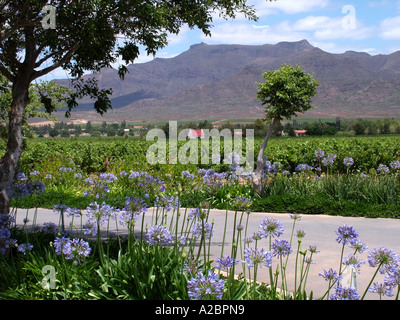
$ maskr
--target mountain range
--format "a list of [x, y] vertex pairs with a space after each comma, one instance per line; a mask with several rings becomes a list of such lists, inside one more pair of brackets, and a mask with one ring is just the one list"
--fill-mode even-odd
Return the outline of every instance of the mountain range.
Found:
[[[93, 112], [93, 102], [84, 99], [72, 113], [71, 120], [80, 119], [95, 121], [120, 121], [125, 120], [129, 122], [150, 121], [262, 118], [264, 113], [264, 108], [256, 97], [257, 87], [256, 83], [264, 81], [262, 72], [279, 69], [282, 64], [301, 65], [307, 73], [313, 72], [319, 83], [317, 94], [312, 101], [316, 108], [308, 111], [304, 116], [309, 118], [346, 117], [352, 118], [363, 117], [400, 117], [400, 51], [385, 55], [369, 55], [368, 53], [349, 51], [339, 54], [329, 53], [311, 45], [306, 39], [296, 42], [283, 42], [273, 45], [209, 45], [204, 43], [193, 45], [186, 51], [172, 58], [156, 58], [149, 62], [129, 65], [125, 80], [120, 80], [117, 70], [110, 68], [86, 77], [96, 76], [101, 88], [113, 88], [113, 94], [111, 98], [113, 109], [102, 117]], [[62, 79], [58, 83], [68, 85], [70, 80]]]

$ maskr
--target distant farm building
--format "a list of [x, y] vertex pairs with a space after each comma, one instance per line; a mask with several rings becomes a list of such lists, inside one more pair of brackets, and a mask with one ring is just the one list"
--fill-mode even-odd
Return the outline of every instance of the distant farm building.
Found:
[[306, 136], [306, 134], [307, 130], [294, 130], [295, 135], [298, 136]]
[[190, 129], [188, 134], [188, 138], [192, 139], [201, 138], [201, 139], [204, 138], [204, 131], [201, 129]]

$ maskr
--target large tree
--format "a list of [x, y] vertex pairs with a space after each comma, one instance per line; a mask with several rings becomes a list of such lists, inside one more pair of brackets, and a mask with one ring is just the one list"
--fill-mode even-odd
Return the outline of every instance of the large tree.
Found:
[[316, 88], [318, 85], [318, 80], [313, 78], [313, 74], [307, 74], [300, 65], [293, 67], [284, 63], [280, 69], [263, 73], [265, 83], [258, 83], [258, 89], [257, 96], [265, 107], [265, 116], [264, 120], [270, 125], [266, 136], [259, 150], [256, 168], [252, 175], [253, 181], [253, 189], [258, 194], [262, 194], [263, 190], [262, 177], [265, 167], [266, 161], [264, 155], [265, 149], [275, 127], [281, 121], [285, 119], [290, 119], [299, 113], [303, 113], [312, 108], [311, 99], [316, 93]]
[[[75, 83], [75, 90], [68, 100], [67, 114], [78, 105], [76, 101], [84, 95], [88, 95], [95, 100], [94, 109], [101, 114], [107, 111], [111, 106], [108, 96], [112, 91], [108, 89], [99, 89], [95, 80], [85, 82], [79, 81], [87, 70], [96, 72], [105, 67], [110, 67], [121, 56], [123, 63], [118, 70], [122, 79], [127, 70], [126, 65], [133, 62], [139, 56], [139, 47], [143, 46], [148, 54], [154, 54], [167, 44], [168, 33], [177, 35], [184, 24], [191, 28], [198, 27], [205, 35], [210, 35], [212, 19], [216, 13], [225, 18], [233, 18], [239, 13], [243, 13], [247, 18], [256, 20], [254, 9], [246, 4], [246, 0], [146, 0], [7, 0], [1, 0], [0, 5], [0, 71], [12, 84], [12, 99], [9, 116], [7, 149], [0, 161], [0, 214], [6, 214], [9, 210], [9, 200], [7, 189], [13, 179], [21, 153], [21, 125], [24, 110], [29, 103], [29, 85], [35, 80], [60, 67], [68, 71], [72, 78], [78, 79]], [[47, 111], [52, 111], [51, 105], [46, 103]]]

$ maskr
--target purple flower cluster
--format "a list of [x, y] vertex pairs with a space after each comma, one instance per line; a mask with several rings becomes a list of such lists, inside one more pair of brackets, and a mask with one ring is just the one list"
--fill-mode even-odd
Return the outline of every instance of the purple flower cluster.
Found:
[[199, 238], [203, 236], [204, 233], [205, 240], [206, 239], [210, 239], [212, 236], [214, 231], [213, 224], [205, 221], [201, 221], [197, 222], [193, 225], [192, 230], [193, 235], [195, 238]]
[[300, 164], [296, 166], [295, 171], [299, 172], [303, 172], [310, 171], [314, 169], [313, 167], [307, 164]]
[[339, 273], [331, 268], [328, 270], [326, 270], [324, 269], [323, 273], [319, 273], [319, 276], [322, 276], [325, 281], [329, 281], [329, 282], [333, 283], [342, 279], [342, 276], [338, 274]]
[[354, 162], [353, 158], [349, 157], [345, 157], [347, 158], [344, 158], [343, 162], [346, 167], [349, 167], [353, 165], [354, 163]]
[[179, 206], [179, 199], [178, 197], [170, 196], [164, 196], [158, 197], [157, 195], [154, 206], [161, 208], [160, 207], [164, 209], [166, 213], [167, 212], [168, 212], [173, 209], [173, 210], [177, 210]]
[[152, 246], [168, 246], [173, 244], [174, 240], [169, 230], [165, 227], [161, 225], [154, 225], [156, 226], [150, 228], [146, 234], [146, 242]]
[[235, 260], [235, 259], [229, 256], [224, 256], [222, 257], [218, 257], [215, 262], [216, 262], [216, 268], [219, 269], [223, 269], [227, 270], [227, 269], [231, 268], [239, 262], [239, 260]]
[[189, 180], [193, 180], [195, 178], [194, 174], [192, 174], [187, 170], [183, 171], [181, 173], [183, 177]]
[[390, 167], [395, 170], [400, 169], [400, 161], [398, 160], [394, 160], [396, 161], [392, 161], [390, 164]]
[[244, 250], [244, 259], [243, 263], [247, 263], [247, 265], [249, 269], [253, 267], [258, 267], [262, 268], [264, 266], [268, 268], [272, 267], [272, 260], [273, 254], [269, 251], [264, 250], [263, 248], [259, 250], [254, 248], [246, 247]]
[[127, 225], [131, 223], [135, 223], [140, 215], [146, 213], [148, 209], [147, 210], [147, 205], [144, 200], [136, 197], [131, 196], [133, 197], [127, 197], [126, 199], [125, 206], [121, 212], [120, 219], [120, 224], [122, 225], [126, 224]]
[[322, 159], [322, 161], [323, 165], [327, 167], [333, 165], [335, 160], [337, 156], [335, 154], [331, 153], [326, 157]]
[[27, 196], [34, 195], [39, 195], [44, 193], [45, 189], [45, 184], [42, 182], [38, 180], [27, 180], [23, 178], [22, 179], [12, 185], [9, 193], [10, 197], [16, 198], [17, 199], [21, 199]]
[[281, 239], [275, 239], [274, 243], [272, 243], [273, 256], [278, 256], [280, 257], [289, 255], [292, 251], [289, 241]]
[[233, 204], [235, 209], [238, 210], [248, 210], [251, 206], [253, 201], [251, 200], [253, 199], [243, 196], [238, 196], [233, 199]]
[[118, 216], [120, 212], [120, 210], [113, 207], [109, 205], [104, 202], [100, 205], [95, 202], [91, 203], [89, 207], [87, 207], [86, 211], [86, 215], [88, 219], [87, 221], [87, 225], [90, 229], [93, 224], [100, 226], [103, 225], [107, 223], [112, 219], [113, 220], [117, 219]]
[[187, 284], [189, 298], [192, 300], [199, 300], [216, 298], [217, 299], [221, 299], [223, 295], [224, 291], [224, 287], [225, 283], [223, 279], [220, 279], [218, 275], [209, 270], [207, 277], [204, 276], [202, 272], [198, 272], [195, 278], [190, 279]]
[[379, 248], [375, 248], [369, 251], [368, 258], [368, 262], [371, 267], [379, 267], [379, 271], [381, 274], [388, 273], [393, 273], [398, 271], [400, 259], [398, 255], [391, 249], [384, 248], [380, 246]]
[[334, 289], [335, 289], [335, 291], [330, 297], [331, 300], [358, 300], [360, 299], [360, 295], [357, 292], [355, 288], [345, 287], [344, 288], [341, 284], [337, 284]]
[[70, 238], [62, 237], [56, 237], [53, 245], [55, 249], [57, 255], [63, 255], [66, 260], [72, 260], [74, 264], [81, 263], [83, 259], [88, 257], [91, 253], [91, 249], [88, 243], [82, 239], [75, 238], [71, 240]]
[[216, 172], [212, 169], [204, 170], [206, 169], [199, 169], [198, 171], [198, 175], [202, 177], [203, 177], [203, 184], [207, 186], [212, 188], [216, 188], [222, 186], [224, 182], [222, 181], [228, 177], [228, 175], [226, 172], [218, 173]]
[[377, 167], [377, 172], [382, 173], [389, 173], [390, 169], [389, 171], [389, 167], [383, 164], [379, 164], [378, 169]]
[[282, 222], [278, 220], [273, 218], [265, 217], [261, 222], [259, 226], [259, 231], [261, 236], [265, 238], [270, 237], [278, 237], [283, 234], [284, 228], [283, 224]]
[[336, 233], [338, 236], [336, 240], [339, 243], [343, 243], [343, 245], [344, 245], [348, 244], [353, 245], [357, 243], [358, 234], [353, 226], [349, 226], [345, 225], [343, 226], [338, 228], [338, 231], [337, 229]]
[[14, 218], [10, 215], [6, 214], [3, 215], [0, 215], [0, 251], [3, 255], [4, 254], [8, 251], [7, 250], [17, 245], [17, 240], [11, 238], [10, 225], [14, 222]]

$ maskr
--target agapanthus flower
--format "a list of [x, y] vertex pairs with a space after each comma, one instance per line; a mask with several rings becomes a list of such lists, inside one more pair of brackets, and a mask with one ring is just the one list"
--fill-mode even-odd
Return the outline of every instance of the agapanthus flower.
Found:
[[369, 287], [368, 291], [372, 293], [376, 293], [380, 295], [378, 296], [386, 296], [390, 297], [393, 296], [392, 289], [393, 291], [393, 287], [389, 284], [384, 282], [385, 283], [378, 282], [374, 282], [371, 287]]
[[293, 220], [298, 221], [300, 221], [302, 217], [302, 215], [295, 212], [291, 213], [289, 213], [289, 217]]
[[140, 176], [140, 173], [137, 171], [132, 171], [129, 176], [128, 178], [130, 179], [134, 179]]
[[20, 181], [24, 181], [28, 180], [28, 179], [25, 174], [26, 173], [20, 172], [19, 171], [16, 175], [16, 180]]
[[16, 245], [17, 241], [17, 240], [11, 238], [11, 233], [9, 229], [10, 225], [11, 222], [13, 218], [9, 215], [7, 214], [3, 214], [5, 215], [0, 215], [0, 251], [3, 255], [4, 254], [6, 253], [8, 249]]
[[46, 222], [41, 226], [40, 231], [50, 234], [55, 235], [56, 235], [58, 231], [58, 227], [55, 223], [51, 222]]
[[223, 279], [220, 279], [218, 275], [209, 270], [207, 277], [204, 276], [202, 272], [198, 272], [195, 278], [190, 279], [187, 284], [189, 298], [192, 300], [199, 300], [208, 299], [212, 298], [221, 299], [223, 295], [225, 283]]
[[399, 267], [394, 270], [391, 270], [386, 273], [384, 279], [387, 284], [393, 287], [398, 286], [400, 286], [400, 269]]
[[314, 169], [313, 167], [307, 164], [298, 164], [295, 169], [295, 171], [301, 172], [310, 171]]
[[394, 272], [400, 268], [398, 264], [400, 260], [398, 255], [391, 249], [384, 248], [382, 247], [377, 248], [379, 249], [375, 248], [369, 251], [368, 258], [369, 265], [372, 267], [379, 267], [379, 271], [382, 275], [386, 272]]
[[362, 264], [365, 264], [365, 262], [355, 255], [349, 252], [348, 257], [344, 257], [342, 263], [344, 265], [355, 268], [356, 272], [359, 273], [360, 273], [360, 269]]
[[193, 225], [192, 230], [193, 235], [195, 238], [199, 238], [203, 236], [203, 232], [204, 234], [205, 239], [210, 239], [212, 236], [214, 231], [213, 224], [208, 222], [199, 221]]
[[82, 174], [80, 173], [76, 173], [74, 176], [74, 178], [78, 179], [82, 179]]
[[282, 222], [278, 220], [273, 218], [265, 217], [261, 222], [259, 226], [259, 230], [263, 236], [264, 237], [266, 238], [270, 236], [273, 237], [279, 237], [282, 233], [283, 235], [284, 227]]
[[325, 154], [323, 150], [319, 149], [317, 149], [317, 151], [316, 149], [314, 153], [317, 159], [318, 157], [319, 159], [323, 158]]
[[85, 258], [89, 256], [91, 252], [91, 249], [89, 245], [85, 240], [76, 238], [72, 239], [64, 237], [56, 237], [53, 245], [55, 249], [57, 255], [63, 255], [66, 260], [72, 260], [76, 264], [81, 262]]
[[333, 282], [340, 281], [342, 278], [342, 276], [338, 274], [338, 272], [337, 271], [332, 269], [333, 268], [329, 268], [328, 270], [323, 269], [323, 273], [319, 273], [319, 276], [322, 276], [325, 281]]
[[344, 165], [348, 167], [353, 165], [354, 163], [354, 162], [353, 158], [349, 157], [344, 158], [344, 162], [343, 160]]
[[275, 239], [275, 240], [272, 244], [273, 255], [276, 256], [280, 256], [280, 257], [289, 255], [292, 251], [289, 241], [282, 239]]
[[25, 255], [27, 251], [31, 251], [33, 249], [33, 245], [29, 243], [22, 243], [24, 244], [19, 244], [17, 248], [17, 251], [23, 253]]
[[161, 246], [168, 246], [173, 244], [173, 238], [169, 230], [165, 227], [161, 225], [154, 225], [156, 226], [152, 227], [147, 231], [146, 236], [146, 242], [152, 246], [158, 245]]
[[77, 208], [68, 208], [70, 207], [66, 208], [64, 212], [65, 212], [68, 217], [74, 216], [76, 217], [80, 217], [81, 215], [81, 210]]
[[327, 167], [330, 166], [332, 166], [334, 162], [334, 159], [327, 157], [326, 157], [322, 159], [322, 164]]
[[64, 204], [57, 204], [53, 206], [53, 212], [60, 213], [65, 212], [68, 208], [69, 210], [69, 206], [68, 206]]
[[34, 194], [43, 194], [45, 190], [45, 185], [43, 182], [38, 180], [33, 180], [35, 181], [28, 181], [27, 184], [27, 189], [28, 187], [29, 194], [33, 195]]
[[304, 230], [303, 229], [300, 229], [296, 230], [296, 236], [299, 240], [300, 239], [304, 238], [305, 234], [306, 234]]
[[100, 205], [95, 202], [91, 203], [89, 207], [87, 207], [86, 211], [86, 215], [88, 218], [88, 222], [92, 222], [94, 221], [100, 225], [102, 225], [110, 221], [110, 219], [116, 220], [116, 215], [120, 212], [117, 209], [109, 205], [104, 202]]
[[356, 243], [358, 235], [358, 234], [353, 226], [349, 226], [345, 225], [343, 226], [338, 228], [338, 231], [337, 229], [336, 233], [338, 236], [336, 240], [339, 243], [343, 243], [343, 245], [349, 244], [353, 245], [352, 244]]
[[192, 174], [187, 170], [183, 171], [181, 173], [184, 178], [191, 180], [193, 180], [195, 176]]
[[96, 236], [98, 232], [98, 226], [96, 222], [92, 221], [90, 222], [86, 222], [82, 227], [83, 232], [85, 235]]
[[3, 228], [8, 228], [12, 225], [11, 224], [15, 222], [15, 218], [12, 215], [8, 214], [0, 214], [0, 229]]
[[349, 246], [354, 249], [355, 249], [355, 253], [361, 253], [365, 252], [368, 248], [368, 246], [364, 243], [357, 239], [358, 240], [353, 241], [353, 243]]
[[188, 217], [192, 220], [196, 219], [200, 219], [201, 209], [199, 208], [194, 208], [190, 210], [188, 214]]
[[111, 183], [119, 179], [113, 174], [111, 173], [101, 173], [99, 177], [100, 180], [103, 180], [108, 183]]
[[399, 160], [395, 160], [395, 161], [390, 162], [390, 164], [389, 164], [391, 168], [395, 170], [400, 169], [400, 162]]
[[357, 292], [355, 288], [348, 287], [344, 287], [340, 284], [334, 287], [335, 291], [330, 297], [331, 300], [358, 300], [360, 299], [360, 295]]
[[215, 262], [216, 262], [216, 268], [219, 269], [225, 269], [225, 270], [232, 267], [238, 263], [240, 261], [235, 259], [229, 256], [224, 256], [222, 257], [218, 257]]
[[252, 204], [252, 199], [248, 198], [244, 196], [234, 197], [233, 202], [234, 208], [237, 210], [246, 210], [250, 208]]
[[160, 197], [156, 197], [155, 204], [156, 207], [162, 208], [166, 211], [164, 212], [168, 212], [173, 209], [173, 210], [177, 210], [179, 206], [179, 199], [178, 197], [170, 196], [162, 196]]
[[273, 256], [271, 252], [269, 251], [264, 250], [263, 248], [260, 250], [248, 247], [247, 246], [244, 250], [244, 259], [243, 263], [247, 263], [248, 268], [256, 267], [260, 267], [261, 268], [264, 266], [268, 268], [272, 267], [272, 258]]
[[389, 173], [390, 169], [389, 171], [389, 167], [383, 164], [379, 164], [378, 169], [377, 167], [377, 172], [382, 173]]
[[148, 209], [147, 210], [147, 205], [144, 200], [136, 197], [131, 196], [126, 198], [125, 206], [122, 211], [120, 218], [120, 224], [125, 225], [123, 224], [135, 223], [140, 215], [146, 213]]

